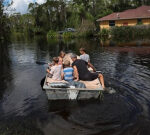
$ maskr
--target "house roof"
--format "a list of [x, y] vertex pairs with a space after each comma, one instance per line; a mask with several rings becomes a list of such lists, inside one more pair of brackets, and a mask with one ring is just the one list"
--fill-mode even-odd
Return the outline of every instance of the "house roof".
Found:
[[126, 10], [122, 12], [113, 13], [104, 17], [101, 18], [96, 21], [100, 21], [113, 20], [119, 20], [128, 19], [143, 18], [150, 18], [150, 6], [142, 6], [135, 9], [132, 9]]

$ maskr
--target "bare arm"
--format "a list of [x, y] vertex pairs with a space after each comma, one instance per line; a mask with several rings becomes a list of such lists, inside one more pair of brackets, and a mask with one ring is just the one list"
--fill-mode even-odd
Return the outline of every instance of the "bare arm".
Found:
[[61, 68], [61, 78], [63, 81], [64, 77], [63, 67], [63, 65]]
[[88, 66], [89, 66], [94, 70], [92, 71], [96, 72], [96, 70], [94, 66], [89, 62], [88, 61]]
[[79, 76], [78, 71], [76, 66], [73, 66], [74, 72], [74, 76], [77, 80], [78, 81], [79, 80]]
[[64, 73], [62, 71], [61, 76], [62, 81], [64, 78]]
[[46, 73], [50, 73], [50, 71], [48, 67], [46, 71], [48, 72]]

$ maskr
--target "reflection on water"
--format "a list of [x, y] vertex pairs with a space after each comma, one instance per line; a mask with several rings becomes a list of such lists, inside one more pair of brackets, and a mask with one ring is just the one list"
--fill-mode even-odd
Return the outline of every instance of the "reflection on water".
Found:
[[4, 44], [0, 43], [0, 100], [3, 95], [3, 93], [8, 85], [9, 85], [8, 83], [11, 79], [12, 78], [11, 69], [11, 63], [9, 53], [9, 49], [7, 44]]
[[[99, 40], [93, 39], [88, 39], [58, 40], [47, 40], [44, 38], [37, 37], [33, 40], [17, 40], [8, 45], [4, 44], [0, 46], [0, 92], [1, 96], [0, 101], [0, 134], [14, 134], [18, 135], [22, 134], [31, 135], [35, 134], [38, 135], [57, 135], [61, 134], [68, 135], [84, 134], [101, 135], [99, 134], [106, 135], [115, 134], [122, 135], [146, 135], [150, 134], [150, 111], [150, 100], [149, 96], [150, 92], [150, 46], [133, 46], [119, 47], [116, 45], [106, 47], [101, 44]], [[40, 65], [36, 64], [36, 61], [50, 61], [53, 56], [57, 56], [60, 50], [64, 50], [68, 52], [74, 52], [78, 54], [79, 47], [85, 47], [90, 55], [91, 61], [96, 68], [98, 70], [102, 71], [105, 77], [106, 86], [114, 88], [117, 92], [114, 94], [110, 94], [104, 93], [104, 98], [101, 100], [73, 101], [48, 101], [44, 91], [42, 91], [40, 84], [41, 80], [45, 75], [45, 69], [47, 65]]]

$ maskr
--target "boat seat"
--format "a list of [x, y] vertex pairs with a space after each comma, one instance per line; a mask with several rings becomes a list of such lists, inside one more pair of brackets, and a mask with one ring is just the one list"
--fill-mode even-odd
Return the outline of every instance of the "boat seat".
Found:
[[99, 81], [99, 79], [96, 79], [92, 81], [79, 81], [85, 84], [86, 88], [91, 89], [97, 89], [101, 87], [101, 85]]

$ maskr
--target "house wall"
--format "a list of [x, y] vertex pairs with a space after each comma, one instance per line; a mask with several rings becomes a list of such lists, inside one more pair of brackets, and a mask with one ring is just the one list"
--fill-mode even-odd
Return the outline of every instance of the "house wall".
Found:
[[104, 29], [109, 29], [110, 25], [109, 27], [109, 21], [104, 21], [100, 22], [100, 29], [106, 28]]
[[147, 25], [150, 24], [150, 19], [144, 19], [142, 20], [143, 24]]
[[137, 19], [132, 19], [134, 20], [119, 20], [115, 21], [116, 26], [124, 26], [124, 23], [127, 23], [129, 27], [130, 26], [133, 26], [137, 24]]
[[[115, 22], [115, 26], [124, 26], [124, 24], [128, 24], [128, 26], [133, 26], [137, 25], [137, 19], [131, 19], [129, 20], [116, 20]], [[110, 28], [109, 23], [109, 21], [103, 21], [101, 22], [100, 23], [100, 29], [107, 28], [105, 29], [109, 29]], [[146, 25], [150, 24], [150, 19], [142, 19], [142, 23], [145, 25]]]

